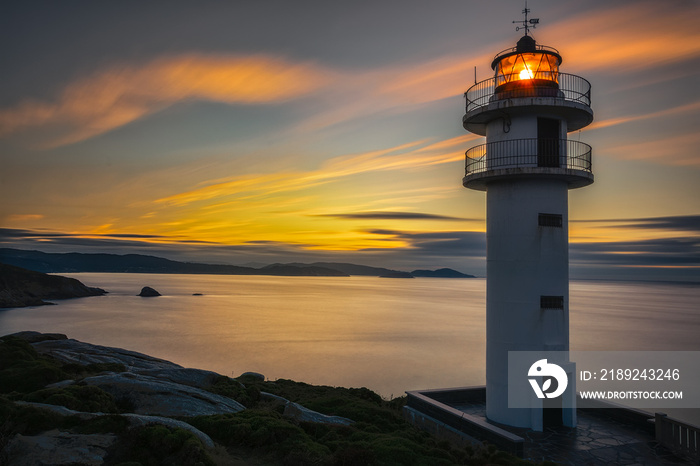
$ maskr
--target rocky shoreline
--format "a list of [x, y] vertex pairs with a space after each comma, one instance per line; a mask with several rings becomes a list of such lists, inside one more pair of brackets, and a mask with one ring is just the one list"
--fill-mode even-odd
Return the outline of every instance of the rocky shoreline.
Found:
[[[119, 414], [128, 419], [130, 426], [159, 425], [183, 429], [193, 434], [207, 448], [214, 448], [214, 442], [207, 434], [177, 418], [239, 413], [247, 408], [229, 397], [209, 391], [224, 377], [214, 372], [183, 367], [171, 362], [128, 350], [91, 344], [68, 338], [62, 334], [46, 334], [30, 331], [25, 331], [6, 336], [28, 342], [39, 355], [47, 356], [65, 365], [99, 366], [126, 369], [122, 371], [107, 371], [77, 380], [68, 379], [46, 385], [46, 390], [60, 390], [69, 387], [96, 387], [128, 407], [131, 412]], [[0, 452], [0, 460], [5, 459], [10, 464], [102, 464], [98, 458], [116, 441], [116, 436], [74, 434], [52, 430], [37, 436], [24, 436], [19, 434], [9, 441]], [[260, 396], [285, 407], [282, 415], [297, 422], [313, 422], [331, 425], [350, 425], [353, 421], [337, 416], [327, 416], [305, 408], [282, 397], [264, 392]], [[22, 401], [14, 401], [19, 405], [86, 420], [108, 416], [112, 413], [80, 411], [56, 404]], [[248, 377], [265, 379], [260, 374], [248, 374]], [[60, 462], [51, 462], [51, 458], [61, 458]], [[244, 389], [243, 383], [238, 382], [239, 388]]]
[[418, 431], [403, 420], [401, 415], [402, 399], [385, 401], [369, 390], [314, 386], [286, 380], [268, 381], [260, 374], [247, 372], [234, 380], [211, 371], [182, 367], [172, 362], [125, 349], [102, 346], [70, 339], [66, 335], [25, 331], [0, 337], [0, 464], [16, 465], [105, 464], [294, 464], [396, 464], [392, 457], [403, 455], [408, 460], [416, 455], [426, 458], [421, 464], [455, 464], [466, 458], [487, 458], [502, 453], [482, 448], [469, 451], [455, 450]]

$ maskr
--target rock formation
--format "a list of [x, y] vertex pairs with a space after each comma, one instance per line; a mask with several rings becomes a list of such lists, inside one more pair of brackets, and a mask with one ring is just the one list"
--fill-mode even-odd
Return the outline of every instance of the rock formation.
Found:
[[[147, 370], [183, 368], [180, 365], [140, 353], [128, 350], [91, 344], [72, 339], [68, 339], [66, 335], [59, 334], [42, 334], [38, 332], [21, 332], [13, 335], [31, 342], [35, 350], [40, 354], [44, 354], [65, 363], [72, 363], [84, 365], [102, 363], [121, 363], [129, 370]], [[44, 338], [48, 335], [52, 338]]]
[[138, 296], [145, 297], [153, 297], [162, 296], [159, 292], [152, 288], [147, 286], [144, 286]]
[[283, 416], [294, 420], [298, 422], [304, 422], [319, 423], [329, 425], [351, 425], [355, 421], [339, 416], [333, 416], [325, 415], [309, 409], [297, 403], [292, 402], [282, 397], [261, 391], [261, 397], [268, 400], [278, 403], [284, 406]]
[[[125, 349], [102, 346], [78, 341], [61, 334], [43, 334], [38, 332], [26, 331], [11, 335], [29, 343], [41, 357], [49, 357], [69, 366], [91, 366], [109, 364], [127, 369], [121, 372], [103, 372], [73, 380], [64, 380], [45, 386], [49, 390], [58, 390], [89, 386], [96, 387], [110, 395], [122, 408], [119, 414], [79, 411], [57, 404], [29, 401], [14, 401], [15, 405], [47, 411], [59, 416], [72, 418], [87, 422], [97, 418], [120, 416], [128, 421], [129, 429], [154, 424], [187, 430], [197, 438], [205, 448], [212, 449], [215, 445], [209, 436], [187, 422], [171, 417], [182, 418], [238, 413], [247, 408], [232, 398], [211, 392], [223, 379], [233, 386], [246, 390], [243, 384], [207, 370], [184, 368], [174, 363]], [[0, 463], [6, 461], [14, 465], [103, 464], [106, 456], [119, 437], [113, 433], [85, 434], [54, 429], [33, 435], [15, 435], [0, 444]], [[331, 425], [350, 425], [354, 421], [342, 417], [325, 415], [275, 395], [263, 393], [262, 397], [284, 406], [284, 416], [298, 422], [321, 423]], [[264, 375], [250, 372], [240, 378], [264, 382]]]
[[[211, 393], [199, 388], [162, 378], [163, 372], [158, 370], [151, 375], [146, 371], [139, 373], [128, 372], [108, 374], [85, 378], [80, 383], [98, 387], [110, 394], [117, 400], [127, 403], [133, 407], [133, 413], [138, 414], [172, 417], [185, 417], [231, 413], [239, 412], [245, 409], [243, 405], [229, 398]], [[171, 371], [187, 371], [187, 369], [172, 369]]]
[[52, 304], [43, 300], [65, 299], [78, 297], [99, 296], [107, 292], [99, 288], [88, 287], [76, 279], [59, 276], [50, 275], [4, 264], [0, 264], [0, 308], [24, 307], [29, 306]]

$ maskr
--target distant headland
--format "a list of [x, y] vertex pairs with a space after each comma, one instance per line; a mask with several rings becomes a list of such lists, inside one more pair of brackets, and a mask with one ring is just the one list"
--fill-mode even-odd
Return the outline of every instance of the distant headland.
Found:
[[100, 288], [88, 287], [76, 279], [46, 274], [10, 265], [0, 263], [0, 308], [24, 307], [50, 304], [54, 304], [45, 300], [55, 300], [102, 295], [108, 292]]
[[231, 275], [305, 276], [326, 277], [348, 277], [352, 275], [398, 278], [430, 277], [443, 278], [475, 278], [451, 269], [402, 271], [345, 263], [332, 263], [320, 262], [309, 264], [300, 263], [272, 264], [259, 268], [238, 266], [179, 262], [153, 256], [132, 254], [126, 255], [70, 253], [47, 253], [36, 251], [0, 248], [0, 308], [10, 308], [54, 304], [46, 300], [65, 299], [105, 294], [106, 290], [88, 287], [76, 279], [46, 274], [91, 272], [114, 273], [208, 274]]
[[91, 272], [116, 273], [207, 274], [238, 275], [305, 276], [347, 277], [352, 275], [367, 276], [403, 276], [447, 278], [476, 278], [472, 275], [465, 274], [452, 269], [443, 268], [436, 270], [417, 270], [410, 272], [346, 263], [327, 262], [303, 263], [275, 263], [258, 268], [232, 265], [181, 262], [153, 256], [136, 254], [119, 255], [115, 254], [71, 253], [48, 253], [37, 251], [6, 248], [0, 248], [0, 263], [6, 264], [34, 271], [48, 273], [68, 273]]

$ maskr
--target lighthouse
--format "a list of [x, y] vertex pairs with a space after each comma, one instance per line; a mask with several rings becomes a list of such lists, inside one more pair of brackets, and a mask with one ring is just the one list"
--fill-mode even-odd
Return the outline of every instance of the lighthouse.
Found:
[[[514, 47], [498, 53], [492, 61], [493, 77], [472, 86], [466, 91], [466, 111], [462, 124], [467, 131], [486, 137], [486, 143], [466, 150], [466, 173], [462, 183], [467, 188], [486, 192], [487, 273], [486, 326], [486, 414], [488, 419], [502, 424], [539, 430], [549, 424], [576, 426], [575, 371], [563, 361], [569, 382], [566, 392], [556, 399], [546, 399], [527, 407], [508, 407], [509, 373], [508, 368], [509, 352], [534, 351], [566, 352], [569, 348], [568, 190], [590, 185], [594, 180], [591, 164], [591, 147], [583, 142], [567, 139], [567, 134], [585, 127], [593, 121], [589, 81], [581, 77], [560, 72], [562, 56], [556, 49], [538, 44], [529, 32], [539, 21], [529, 18], [525, 8], [525, 21], [517, 21], [526, 32]], [[522, 390], [530, 389], [523, 373]]]

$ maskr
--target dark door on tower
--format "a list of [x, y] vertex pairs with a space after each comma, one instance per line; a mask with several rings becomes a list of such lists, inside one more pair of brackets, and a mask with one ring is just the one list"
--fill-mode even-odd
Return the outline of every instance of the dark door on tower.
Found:
[[540, 167], [560, 167], [560, 124], [559, 120], [547, 118], [537, 118], [538, 165]]

